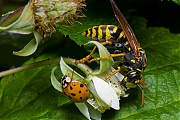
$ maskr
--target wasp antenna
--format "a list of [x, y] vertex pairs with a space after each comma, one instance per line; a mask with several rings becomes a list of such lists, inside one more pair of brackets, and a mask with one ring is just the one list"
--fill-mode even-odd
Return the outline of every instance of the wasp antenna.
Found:
[[145, 86], [149, 85], [148, 84], [142, 80], [140, 80], [139, 83]]
[[144, 91], [143, 87], [139, 84], [137, 84], [140, 89], [141, 89], [142, 93], [142, 107], [144, 107]]
[[142, 88], [142, 107], [144, 107], [144, 90]]

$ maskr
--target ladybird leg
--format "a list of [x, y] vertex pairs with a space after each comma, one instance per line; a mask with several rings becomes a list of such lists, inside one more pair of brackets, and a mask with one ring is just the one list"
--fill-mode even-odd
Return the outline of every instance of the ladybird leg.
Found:
[[[92, 56], [97, 48], [97, 46], [95, 46], [91, 52], [90, 54], [83, 58], [79, 60], [76, 60], [75, 62], [76, 64], [80, 63], [84, 63], [88, 61]], [[112, 45], [112, 42], [111, 41], [108, 41], [100, 43], [104, 46], [107, 45]], [[96, 59], [95, 61], [97, 61]]]
[[141, 89], [142, 93], [142, 107], [144, 107], [144, 91], [143, 87], [139, 84], [136, 85]]
[[120, 54], [110, 54], [107, 56], [100, 57], [98, 58], [94, 58], [86, 61], [89, 63], [100, 60], [112, 57], [123, 57], [127, 54], [123, 53], [118, 53]]

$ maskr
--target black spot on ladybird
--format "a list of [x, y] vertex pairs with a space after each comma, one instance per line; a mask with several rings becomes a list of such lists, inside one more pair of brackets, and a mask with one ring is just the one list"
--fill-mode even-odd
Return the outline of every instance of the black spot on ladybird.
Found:
[[82, 97], [79, 98], [82, 99]]
[[81, 91], [78, 92], [81, 93]]
[[72, 96], [76, 96], [76, 94], [72, 93], [71, 94]]
[[70, 86], [70, 90], [73, 90], [73, 88], [74, 87]]
[[84, 83], [83, 85], [81, 82], [80, 87], [84, 87]]

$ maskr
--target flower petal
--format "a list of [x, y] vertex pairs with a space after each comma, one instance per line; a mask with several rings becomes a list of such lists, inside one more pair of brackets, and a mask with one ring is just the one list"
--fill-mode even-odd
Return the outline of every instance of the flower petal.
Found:
[[[82, 77], [80, 74], [77, 73], [76, 71], [73, 70], [70, 66], [67, 65], [61, 56], [61, 60], [60, 60], [60, 69], [61, 69], [61, 71], [62, 71], [63, 75], [66, 75], [72, 78], [73, 80], [76, 79], [77, 81], [78, 79], [83, 79], [84, 77]], [[73, 78], [72, 77], [73, 77]]]
[[[106, 81], [110, 86], [111, 84], [112, 89], [113, 88], [117, 95], [119, 100], [120, 100], [120, 97], [128, 97], [128, 93], [127, 95], [120, 84], [121, 80], [122, 81], [124, 77], [120, 72], [117, 72], [116, 74], [109, 77]], [[104, 80], [106, 76], [107, 77], [110, 73], [115, 71], [115, 70], [111, 65], [110, 69], [107, 69], [103, 74], [95, 75], [98, 77]]]
[[[28, 34], [34, 31], [35, 26], [34, 23], [33, 11], [32, 6], [33, 2], [30, 2], [24, 7], [23, 12], [21, 8], [14, 12], [15, 13], [10, 14], [10, 17], [6, 17], [8, 18], [4, 20], [6, 21], [2, 21], [1, 25], [0, 30], [9, 32], [24, 34]], [[21, 17], [16, 17], [19, 16], [20, 12], [22, 12], [20, 16]], [[15, 19], [18, 18], [15, 22], [14, 19]], [[8, 26], [4, 26], [7, 25], [8, 22]], [[3, 26], [5, 27], [2, 27]]]
[[93, 109], [95, 108], [91, 105], [85, 102], [87, 106], [89, 111], [90, 117], [96, 120], [101, 120], [102, 115], [101, 115], [100, 111], [96, 110], [98, 109]]
[[114, 62], [112, 58], [113, 57], [109, 57], [110, 54], [106, 47], [104, 46], [100, 43], [96, 41], [91, 41], [86, 44], [88, 44], [92, 43], [96, 45], [99, 51], [99, 56], [102, 57], [107, 56], [107, 58], [105, 59], [100, 60], [100, 67], [99, 71], [95, 71], [92, 73], [90, 74], [94, 75], [98, 75], [104, 72], [111, 67]]
[[37, 32], [34, 32], [34, 34], [35, 38], [34, 38], [21, 50], [17, 52], [13, 52], [14, 55], [23, 56], [28, 56], [34, 53], [37, 49], [39, 42], [40, 44], [41, 38], [41, 34]]
[[92, 73], [92, 69], [90, 67], [85, 64], [81, 63], [76, 64], [77, 59], [76, 61], [76, 59], [68, 58], [63, 58], [63, 61], [67, 64], [69, 64], [78, 68], [86, 75], [90, 75], [88, 74]]
[[61, 83], [57, 80], [54, 74], [54, 73], [57, 68], [57, 66], [55, 67], [51, 70], [51, 82], [54, 88], [59, 91], [62, 92], [62, 87]]
[[91, 120], [90, 117], [89, 111], [88, 108], [85, 103], [75, 103], [75, 104], [83, 115], [88, 119]]
[[[108, 82], [115, 91], [120, 101], [120, 97], [128, 97], [128, 93], [127, 95], [120, 84], [121, 80], [122, 81], [124, 77], [120, 72], [117, 72], [117, 73], [109, 78], [106, 82]], [[115, 70], [112, 66], [109, 71], [109, 73], [115, 71]]]
[[98, 95], [99, 95], [100, 98], [108, 105], [117, 110], [118, 110], [120, 109], [118, 97], [116, 94], [116, 93], [112, 87], [107, 83], [103, 80], [98, 77], [94, 76], [92, 79], [93, 82]]

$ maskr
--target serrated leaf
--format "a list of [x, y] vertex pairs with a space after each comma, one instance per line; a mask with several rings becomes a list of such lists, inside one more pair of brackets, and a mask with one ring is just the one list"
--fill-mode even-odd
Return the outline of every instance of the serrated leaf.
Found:
[[[180, 88], [180, 84], [179, 80], [180, 76], [179, 72], [180, 66], [180, 60], [179, 62], [180, 55], [180, 51], [179, 44], [180, 35], [171, 34], [168, 29], [162, 28], [145, 28], [145, 25], [143, 29], [137, 30], [136, 35], [142, 47], [146, 52], [148, 60], [147, 67], [143, 74], [143, 80], [147, 82], [148, 86], [144, 88], [145, 92], [145, 107], [142, 108], [140, 105], [141, 100], [140, 99], [140, 90], [135, 90], [129, 91], [130, 94], [128, 98], [124, 98], [125, 103], [121, 103], [121, 110], [115, 114], [111, 113], [108, 114], [113, 114], [110, 119], [147, 119], [176, 119], [180, 113], [179, 105], [180, 101], [180, 94], [179, 92]], [[138, 24], [146, 21], [142, 19], [135, 18], [132, 20]], [[168, 112], [172, 110], [174, 112]], [[105, 118], [107, 117], [105, 114]]]

